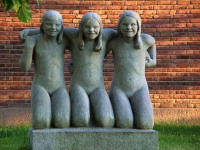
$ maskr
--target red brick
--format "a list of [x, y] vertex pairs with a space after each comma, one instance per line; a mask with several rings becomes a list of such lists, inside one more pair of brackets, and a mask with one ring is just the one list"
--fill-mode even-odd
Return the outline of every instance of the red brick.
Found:
[[174, 108], [187, 108], [189, 106], [186, 104], [174, 104]]
[[194, 105], [192, 104], [188, 104], [187, 107], [190, 108], [194, 108]]
[[200, 108], [200, 104], [196, 104], [195, 103], [194, 108]]
[[177, 1], [177, 4], [180, 5], [189, 5], [190, 3], [190, 1], [185, 1], [187, 0], [179, 1], [181, 0]]
[[160, 0], [156, 2], [158, 3], [156, 4], [161, 5], [165, 5], [176, 4], [176, 2], [174, 1], [166, 1]]
[[173, 108], [174, 106], [174, 104], [172, 103], [161, 103], [160, 106], [162, 108]]
[[192, 104], [200, 104], [200, 99], [193, 99], [195, 100], [190, 100], [189, 103]]
[[192, 0], [191, 3], [192, 4], [200, 4], [200, 1], [198, 0]]
[[[175, 107], [182, 108], [195, 108], [199, 107], [200, 92], [199, 73], [200, 71], [199, 52], [199, 36], [200, 38], [199, 29], [200, 25], [199, 16], [199, 1], [195, 0], [190, 1], [185, 0], [169, 1], [126, 1], [122, 0], [96, 1], [91, 0], [85, 1], [78, 0], [74, 1], [41, 1], [41, 5], [38, 6], [35, 1], [31, 1], [31, 10], [33, 13], [33, 19], [28, 23], [21, 23], [14, 13], [3, 13], [3, 8], [0, 17], [0, 89], [3, 93], [0, 92], [0, 101], [12, 98], [12, 102], [17, 101], [19, 102], [17, 103], [2, 104], [2, 107], [30, 107], [30, 103], [22, 102], [20, 100], [30, 100], [30, 90], [33, 78], [34, 70], [33, 68], [27, 73], [22, 72], [19, 68], [18, 62], [23, 48], [18, 39], [18, 35], [21, 30], [25, 28], [39, 28], [40, 24], [41, 16], [47, 9], [56, 9], [63, 15], [65, 26], [77, 27], [82, 15], [90, 11], [96, 11], [101, 17], [105, 27], [116, 29], [118, 21], [119, 15], [127, 9], [134, 10], [140, 14], [142, 19], [142, 32], [152, 35], [156, 39], [157, 53], [157, 67], [146, 69], [146, 76], [148, 81], [150, 92], [150, 96], [153, 103], [153, 107], [160, 108], [171, 108]], [[113, 69], [112, 54], [106, 57], [104, 66], [105, 84], [106, 90], [109, 91], [112, 79]], [[68, 90], [70, 87], [70, 74], [66, 68], [71, 59], [70, 54], [69, 53], [65, 55], [65, 77]]]

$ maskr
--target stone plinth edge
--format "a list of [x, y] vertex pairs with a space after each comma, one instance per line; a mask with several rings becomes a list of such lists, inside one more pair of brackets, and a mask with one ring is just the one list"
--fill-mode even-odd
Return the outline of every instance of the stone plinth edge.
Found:
[[40, 129], [36, 130], [32, 129], [29, 129], [29, 143], [30, 149], [35, 150], [63, 150], [63, 149], [68, 150], [147, 150], [145, 149], [152, 150], [158, 150], [158, 132], [153, 130], [146, 130], [126, 129], [122, 129], [110, 128], [112, 129], [104, 128], [68, 128], [66, 129]]

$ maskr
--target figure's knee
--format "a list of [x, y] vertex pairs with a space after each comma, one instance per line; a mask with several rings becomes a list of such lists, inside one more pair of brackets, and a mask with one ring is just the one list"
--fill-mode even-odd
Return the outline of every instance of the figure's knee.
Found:
[[75, 127], [88, 127], [89, 125], [89, 117], [85, 117], [76, 115], [77, 116], [71, 116], [73, 117], [72, 120], [72, 125]]
[[70, 125], [70, 114], [61, 114], [63, 115], [56, 114], [58, 115], [54, 115], [52, 118], [52, 123], [53, 127], [58, 128], [68, 128]]
[[[49, 107], [51, 106], [47, 107], [40, 107], [42, 106], [46, 106], [41, 104], [43, 103], [39, 103], [42, 105], [39, 106], [38, 102], [36, 105], [33, 101], [32, 108], [32, 124], [33, 128], [37, 129], [48, 128], [50, 127], [51, 121], [51, 109]], [[48, 106], [48, 102], [46, 105]]]
[[32, 120], [32, 125], [34, 129], [39, 129], [50, 128], [50, 121], [51, 123], [50, 119], [46, 118], [42, 117], [44, 118], [40, 117], [41, 118], [37, 117], [39, 118], [34, 117]]
[[69, 101], [69, 95], [66, 89], [67, 88], [60, 87], [62, 88], [58, 88], [52, 95], [52, 99], [56, 99], [58, 101], [62, 100], [66, 100]]
[[76, 104], [72, 105], [72, 113], [71, 111], [72, 115], [71, 114], [72, 125], [75, 127], [87, 127], [89, 126], [90, 114], [90, 113], [88, 105], [84, 105], [86, 103], [78, 103], [83, 105], [81, 105]]
[[56, 128], [68, 128], [70, 125], [70, 120], [67, 120], [58, 118], [53, 121], [53, 126]]
[[98, 126], [108, 128], [110, 128], [114, 126], [114, 117], [113, 113], [109, 113], [105, 115], [100, 115], [96, 117], [98, 118], [96, 118]]
[[135, 125], [137, 129], [153, 129], [154, 123], [154, 119], [152, 118], [147, 118], [149, 119], [143, 118], [145, 119], [141, 118], [140, 119], [135, 121]]
[[133, 128], [134, 121], [132, 116], [127, 117], [129, 116], [125, 117], [122, 117], [118, 118], [120, 117], [116, 118], [115, 125], [117, 128]]

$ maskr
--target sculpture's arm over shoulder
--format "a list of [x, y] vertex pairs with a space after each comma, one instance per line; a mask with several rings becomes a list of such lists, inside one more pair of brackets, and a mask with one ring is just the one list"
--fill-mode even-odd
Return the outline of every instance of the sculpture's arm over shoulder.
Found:
[[19, 64], [22, 70], [26, 72], [31, 68], [32, 61], [33, 51], [36, 44], [36, 39], [34, 37], [28, 36], [27, 36], [25, 41], [24, 44], [24, 50], [22, 55], [19, 61]]
[[40, 34], [41, 34], [41, 32], [39, 28], [37, 29], [25, 29], [20, 32], [18, 36], [21, 42], [23, 43], [25, 40], [27, 36], [35, 35]]
[[79, 35], [79, 30], [80, 29], [76, 28], [67, 27], [66, 29], [65, 27], [63, 33], [64, 37], [68, 38], [70, 41], [73, 41], [73, 39], [78, 37]]
[[106, 52], [105, 56], [108, 56], [106, 55], [110, 53], [109, 52], [113, 50], [114, 49], [115, 49], [116, 42], [115, 44], [116, 40], [116, 37], [115, 39], [112, 39], [108, 41], [106, 48]]
[[68, 38], [64, 37], [63, 36], [63, 41], [62, 42], [64, 46], [64, 48], [71, 51], [71, 42]]
[[110, 28], [105, 28], [105, 30], [104, 28], [102, 33], [103, 35], [103, 39], [106, 41], [108, 41], [114, 38], [118, 35], [116, 30], [114, 30]]
[[147, 47], [146, 60], [146, 62], [145, 66], [148, 67], [152, 67], [156, 65], [156, 49], [155, 40], [152, 36], [145, 34], [144, 34], [142, 38], [144, 42]]

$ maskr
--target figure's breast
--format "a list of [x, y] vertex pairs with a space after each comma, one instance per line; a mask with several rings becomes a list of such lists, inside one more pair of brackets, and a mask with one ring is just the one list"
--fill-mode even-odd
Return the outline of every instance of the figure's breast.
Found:
[[132, 74], [136, 73], [140, 74], [144, 74], [145, 64], [145, 54], [142, 50], [134, 49], [126, 50], [128, 49], [121, 49], [117, 51], [116, 49], [114, 52], [114, 61], [115, 71], [120, 70], [120, 72], [124, 73], [128, 73]]

